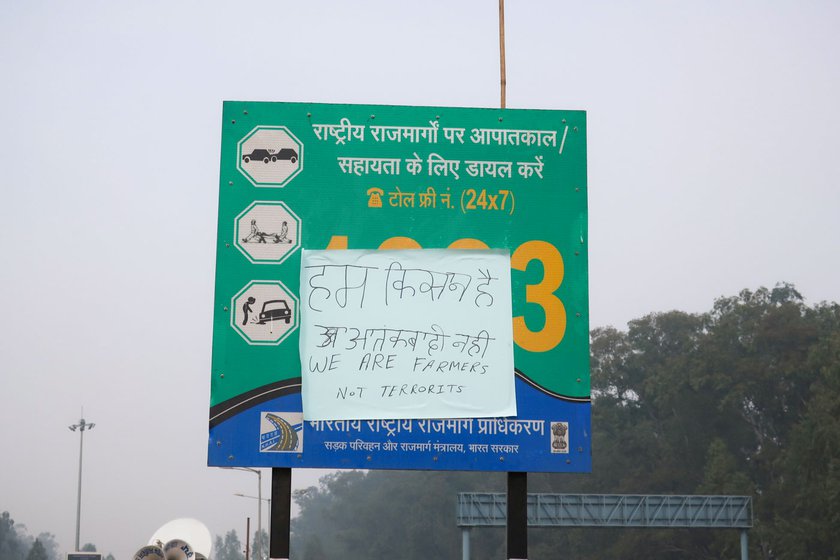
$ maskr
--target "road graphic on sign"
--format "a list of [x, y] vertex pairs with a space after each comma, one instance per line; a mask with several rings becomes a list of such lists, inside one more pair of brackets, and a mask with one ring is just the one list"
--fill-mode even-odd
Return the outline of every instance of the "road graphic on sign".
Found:
[[296, 452], [302, 450], [302, 436], [303, 422], [301, 413], [262, 412], [262, 417], [260, 439], [260, 452]]

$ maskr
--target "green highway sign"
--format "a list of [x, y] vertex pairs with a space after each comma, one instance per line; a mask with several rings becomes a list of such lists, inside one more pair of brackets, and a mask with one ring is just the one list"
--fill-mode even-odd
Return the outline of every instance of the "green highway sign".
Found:
[[[208, 461], [211, 466], [445, 469], [586, 472], [591, 470], [589, 361], [586, 115], [581, 111], [494, 109], [291, 103], [225, 102], [222, 134]], [[308, 373], [300, 369], [301, 249], [420, 249], [502, 249], [510, 252], [513, 339], [517, 417], [487, 419], [306, 421], [300, 389]]]

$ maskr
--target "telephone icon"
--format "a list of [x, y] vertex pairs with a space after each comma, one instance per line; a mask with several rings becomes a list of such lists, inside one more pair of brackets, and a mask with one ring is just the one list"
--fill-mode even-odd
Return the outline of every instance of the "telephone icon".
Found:
[[382, 208], [382, 200], [381, 198], [384, 193], [382, 189], [374, 187], [367, 190], [367, 194], [369, 197], [368, 203], [368, 207], [373, 208]]

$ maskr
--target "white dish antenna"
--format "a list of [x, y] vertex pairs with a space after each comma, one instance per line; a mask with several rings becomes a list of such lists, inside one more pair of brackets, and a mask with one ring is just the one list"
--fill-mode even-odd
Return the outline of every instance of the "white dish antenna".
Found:
[[181, 518], [170, 521], [155, 531], [149, 542], [150, 545], [155, 545], [162, 546], [174, 540], [178, 540], [185, 541], [195, 553], [207, 558], [211, 557], [210, 556], [212, 545], [212, 537], [208, 528], [201, 522], [192, 518]]

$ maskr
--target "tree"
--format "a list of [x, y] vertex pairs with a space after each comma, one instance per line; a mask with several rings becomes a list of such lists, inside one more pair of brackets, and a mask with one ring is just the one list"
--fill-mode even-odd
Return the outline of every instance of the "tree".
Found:
[[214, 547], [215, 552], [214, 556], [214, 560], [244, 560], [243, 546], [240, 541], [235, 530], [231, 530], [225, 534], [224, 540], [217, 535]]
[[[835, 558], [840, 556], [840, 544], [836, 537], [836, 527], [840, 526], [840, 334], [835, 334], [823, 342], [810, 353], [809, 364], [819, 375], [810, 388], [811, 395], [802, 418], [793, 428], [789, 446], [780, 460], [785, 475], [777, 500], [783, 506], [775, 512], [779, 535], [776, 547], [780, 557], [795, 559], [820, 558]], [[784, 516], [785, 508], [790, 511]]]
[[[376, 471], [367, 473], [349, 471], [331, 474], [321, 479], [320, 485], [295, 493], [295, 500], [301, 508], [301, 514], [292, 521], [292, 556], [310, 560], [307, 554], [323, 555], [327, 558], [358, 559], [390, 559], [396, 557], [406, 560], [414, 560], [452, 556], [461, 547], [461, 534], [453, 519], [458, 491], [504, 491], [504, 476], [499, 473], [470, 473], [415, 471]], [[489, 537], [472, 548], [476, 558], [503, 558], [504, 550], [500, 549], [502, 532], [491, 531], [485, 534]]]
[[39, 539], [35, 539], [35, 540], [27, 555], [26, 560], [49, 560], [47, 552], [44, 546]]
[[83, 552], [97, 552], [95, 544], [91, 543], [87, 543], [82, 546], [80, 551]]
[[307, 539], [302, 560], [328, 560], [327, 556], [320, 538], [316, 535], [312, 535]]
[[267, 560], [269, 557], [269, 539], [268, 534], [264, 528], [260, 531], [255, 531], [252, 540], [251, 550], [252, 558], [259, 560]]
[[53, 534], [47, 532], [43, 532], [38, 535], [37, 539], [41, 544], [46, 552], [47, 558], [50, 560], [60, 560], [59, 547], [58, 543], [57, 543]]
[[0, 559], [7, 560], [23, 560], [24, 556], [24, 547], [18, 534], [14, 526], [15, 522], [7, 511], [0, 513]]

